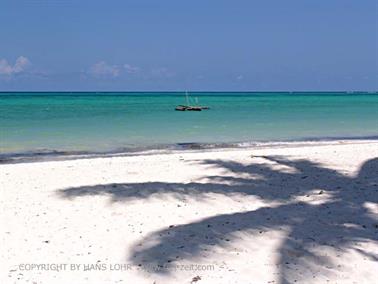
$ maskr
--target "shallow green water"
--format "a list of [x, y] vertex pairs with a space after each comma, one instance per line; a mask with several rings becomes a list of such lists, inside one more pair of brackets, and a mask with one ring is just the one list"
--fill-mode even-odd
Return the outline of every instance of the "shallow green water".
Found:
[[189, 96], [194, 100], [197, 96], [200, 104], [210, 106], [210, 110], [199, 112], [178, 112], [173, 110], [176, 105], [186, 103], [183, 93], [57, 93], [1, 93], [0, 98], [0, 145], [2, 153], [48, 150], [81, 151], [108, 151], [124, 148], [154, 147], [160, 145], [194, 142], [198, 143], [243, 142], [309, 139], [336, 137], [378, 136], [378, 93], [371, 94], [319, 93], [194, 93]]

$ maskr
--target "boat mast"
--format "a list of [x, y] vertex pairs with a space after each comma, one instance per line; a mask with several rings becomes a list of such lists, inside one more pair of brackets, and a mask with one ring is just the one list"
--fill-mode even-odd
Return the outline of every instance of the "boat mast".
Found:
[[188, 93], [186, 90], [186, 105], [189, 106], [189, 102]]

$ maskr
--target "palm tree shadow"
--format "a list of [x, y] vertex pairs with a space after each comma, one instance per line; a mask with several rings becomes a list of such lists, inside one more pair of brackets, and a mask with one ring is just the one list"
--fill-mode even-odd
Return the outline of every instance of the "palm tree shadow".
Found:
[[[190, 223], [166, 228], [149, 234], [133, 249], [131, 261], [136, 264], [162, 268], [182, 260], [197, 259], [204, 259], [217, 248], [230, 246], [239, 237], [238, 232], [245, 232], [252, 235], [271, 230], [286, 230], [285, 238], [278, 252], [280, 256], [279, 265], [281, 283], [292, 283], [315, 276], [312, 271], [330, 276], [338, 267], [338, 263], [326, 256], [329, 250], [342, 252], [350, 249], [359, 250], [354, 243], [376, 241], [378, 237], [378, 227], [376, 218], [366, 206], [367, 203], [378, 203], [378, 158], [369, 160], [361, 167], [357, 176], [349, 176], [307, 160], [290, 160], [277, 156], [267, 156], [263, 159], [270, 163], [244, 165], [234, 162], [219, 160], [206, 160], [197, 162], [205, 165], [222, 169], [225, 174], [221, 176], [207, 176], [206, 182], [180, 183], [165, 183], [159, 182], [111, 184], [62, 189], [58, 193], [64, 198], [93, 195], [107, 195], [115, 202], [127, 202], [134, 199], [148, 198], [156, 195], [161, 196], [168, 194], [178, 198], [192, 197], [202, 199], [207, 198], [207, 194], [213, 193], [231, 196], [236, 193], [247, 196], [255, 196], [267, 201], [279, 202], [279, 206], [266, 206], [253, 211], [218, 215]], [[272, 163], [292, 170], [284, 171], [272, 168]], [[169, 274], [170, 269], [156, 269], [154, 273]], [[377, 259], [376, 255], [360, 250], [360, 252], [372, 259]]]

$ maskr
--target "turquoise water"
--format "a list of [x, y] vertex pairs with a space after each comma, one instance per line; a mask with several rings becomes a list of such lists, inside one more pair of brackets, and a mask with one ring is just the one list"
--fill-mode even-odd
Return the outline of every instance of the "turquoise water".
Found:
[[199, 112], [178, 112], [173, 110], [176, 105], [186, 103], [183, 93], [12, 93], [1, 93], [0, 98], [0, 141], [1, 153], [13, 153], [47, 151], [113, 151], [119, 149], [131, 149], [147, 147], [157, 147], [182, 143], [221, 143], [290, 140], [369, 136], [378, 136], [378, 93], [371, 94], [361, 93], [356, 94], [336, 93], [191, 93], [190, 98], [198, 97], [200, 104], [210, 106], [210, 110]]

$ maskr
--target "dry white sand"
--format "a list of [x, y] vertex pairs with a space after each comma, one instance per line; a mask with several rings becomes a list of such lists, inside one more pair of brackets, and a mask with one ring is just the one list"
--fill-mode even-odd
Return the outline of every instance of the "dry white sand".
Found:
[[340, 142], [279, 148], [224, 150], [136, 156], [12, 164], [0, 164], [1, 211], [1, 283], [215, 283], [377, 283], [375, 278], [378, 268], [378, 142], [370, 141]]

